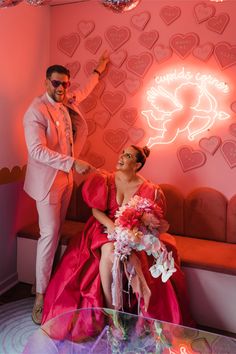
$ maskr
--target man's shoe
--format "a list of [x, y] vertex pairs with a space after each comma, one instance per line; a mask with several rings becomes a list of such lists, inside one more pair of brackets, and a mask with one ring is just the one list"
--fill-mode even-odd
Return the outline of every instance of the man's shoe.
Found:
[[35, 324], [40, 325], [41, 325], [42, 320], [43, 304], [34, 304], [34, 306], [32, 312], [32, 319]]

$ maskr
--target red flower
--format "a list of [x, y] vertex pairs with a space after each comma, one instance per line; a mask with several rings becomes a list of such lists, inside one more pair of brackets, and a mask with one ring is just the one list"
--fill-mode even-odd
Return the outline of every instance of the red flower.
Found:
[[123, 227], [125, 227], [129, 229], [133, 229], [135, 227], [139, 228], [142, 222], [141, 223], [142, 212], [135, 210], [137, 209], [131, 208], [127, 208], [122, 214], [119, 218], [119, 225]]

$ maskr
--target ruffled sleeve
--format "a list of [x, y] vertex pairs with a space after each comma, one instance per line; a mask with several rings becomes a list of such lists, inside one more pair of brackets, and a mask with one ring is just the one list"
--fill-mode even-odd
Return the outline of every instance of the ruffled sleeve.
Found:
[[164, 215], [165, 215], [166, 211], [166, 199], [164, 194], [162, 190], [158, 184], [155, 184], [149, 181], [146, 181], [142, 186], [140, 189], [138, 194], [142, 196], [143, 197], [145, 197], [155, 201], [157, 204], [162, 210]]
[[166, 213], [166, 199], [164, 194], [162, 190], [159, 186], [160, 185], [155, 185], [155, 201], [163, 211], [164, 216]]
[[94, 173], [93, 175], [92, 173], [84, 183], [82, 190], [82, 195], [84, 200], [87, 204], [89, 207], [98, 209], [104, 212], [107, 208], [108, 187], [107, 184], [107, 176], [106, 174], [98, 173]]

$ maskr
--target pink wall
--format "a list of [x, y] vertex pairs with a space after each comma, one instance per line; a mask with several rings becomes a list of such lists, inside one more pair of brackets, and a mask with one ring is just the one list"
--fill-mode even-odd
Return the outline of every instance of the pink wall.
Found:
[[[49, 40], [50, 10], [47, 6], [38, 8], [24, 4], [20, 4], [15, 7], [4, 9], [0, 9], [0, 45], [1, 59], [0, 70], [1, 74], [0, 97], [0, 170], [8, 167], [10, 171], [14, 166], [22, 166], [26, 164], [26, 149], [24, 141], [22, 122], [24, 112], [34, 96], [40, 93], [43, 88], [43, 81], [45, 69], [48, 65], [49, 59]], [[28, 200], [25, 205], [25, 196], [22, 191], [22, 183], [0, 184], [0, 292], [8, 287], [17, 279], [16, 272], [16, 240], [15, 236], [16, 230], [24, 221], [22, 217], [24, 212], [24, 219], [30, 219], [32, 216]]]
[[27, 107], [34, 97], [42, 91], [43, 87], [43, 79], [45, 75], [45, 68], [47, 67], [49, 59], [49, 29], [50, 9], [46, 7], [37, 7], [21, 4], [15, 7], [0, 10], [0, 28], [1, 76], [0, 99], [0, 110], [1, 114], [0, 125], [0, 139], [1, 143], [0, 156], [0, 168], [5, 167], [11, 168], [16, 165], [22, 166], [26, 161], [26, 152], [23, 133], [22, 121], [23, 115]]
[[[94, 92], [82, 106], [89, 124], [89, 139], [82, 156], [99, 167], [111, 170], [115, 165], [117, 155], [125, 145], [132, 143], [141, 145], [148, 144], [149, 138], [157, 135], [158, 122], [154, 119], [152, 123], [154, 128], [150, 128], [147, 124], [151, 109], [157, 119], [170, 119], [171, 123], [166, 124], [167, 131], [164, 137], [156, 139], [157, 144], [153, 145], [148, 163], [143, 171], [144, 176], [157, 182], [174, 184], [186, 193], [199, 186], [207, 186], [217, 189], [230, 198], [235, 192], [233, 187], [236, 173], [236, 133], [235, 114], [236, 110], [234, 77], [236, 73], [236, 45], [234, 33], [234, 25], [236, 21], [236, 1], [227, 1], [220, 3], [205, 1], [151, 1], [143, 0], [134, 10], [121, 14], [117, 14], [105, 8], [97, 1], [53, 7], [51, 11], [51, 63], [57, 62], [67, 65], [71, 68], [74, 84], [83, 85], [95, 62], [104, 49], [109, 49], [112, 61], [99, 89]], [[177, 72], [179, 76], [183, 67], [192, 75], [191, 83], [185, 78], [177, 78], [168, 83], [155, 82], [155, 77]], [[153, 105], [147, 100], [147, 91], [151, 88], [168, 90], [168, 98], [163, 93], [154, 98]], [[192, 141], [187, 136], [201, 128], [205, 131], [196, 135]], [[199, 75], [211, 75], [205, 85], [199, 79]], [[190, 120], [197, 115], [201, 116], [189, 126]], [[162, 144], [171, 140], [176, 134], [176, 140], [169, 144]], [[182, 104], [182, 109], [175, 110], [177, 105]], [[145, 116], [140, 113], [143, 111], [149, 111]], [[183, 131], [177, 134], [177, 127]], [[172, 103], [178, 98], [175, 107]]]

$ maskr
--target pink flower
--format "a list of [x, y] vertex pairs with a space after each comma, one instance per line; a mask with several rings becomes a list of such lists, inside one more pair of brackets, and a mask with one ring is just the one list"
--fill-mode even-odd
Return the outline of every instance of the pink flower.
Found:
[[151, 228], [151, 230], [159, 227], [160, 223], [159, 217], [158, 220], [155, 215], [153, 213], [149, 213], [145, 212], [142, 217], [142, 221], [146, 227], [147, 226], [150, 230]]
[[114, 233], [108, 234], [109, 240], [114, 240], [114, 259], [122, 261], [127, 260], [132, 251], [144, 251], [149, 255], [153, 256], [155, 260], [155, 264], [150, 269], [152, 276], [156, 277], [161, 276], [163, 282], [167, 281], [175, 270], [174, 265], [174, 261], [171, 252], [169, 253], [164, 245], [159, 238], [160, 233], [168, 231], [169, 224], [163, 218], [163, 211], [158, 205], [148, 198], [143, 198], [139, 196], [134, 196], [127, 204], [120, 207], [117, 211], [115, 215], [116, 216]]
[[131, 229], [132, 229], [135, 227], [139, 227], [141, 223], [141, 219], [142, 213], [132, 208], [127, 208], [122, 214], [119, 218], [118, 221], [119, 226], [125, 227]]

